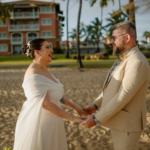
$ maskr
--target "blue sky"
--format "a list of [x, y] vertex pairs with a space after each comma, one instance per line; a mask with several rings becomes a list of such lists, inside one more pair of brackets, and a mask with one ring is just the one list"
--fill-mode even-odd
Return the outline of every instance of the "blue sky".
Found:
[[[101, 12], [101, 11], [99, 3], [100, 0], [99, 0], [95, 3], [93, 7], [90, 6], [89, 1], [90, 0], [83, 0], [81, 16], [81, 23], [82, 21], [85, 25], [89, 25], [91, 21], [95, 19], [97, 16], [100, 20]], [[139, 8], [136, 12], [136, 21], [137, 35], [137, 39], [140, 40], [145, 40], [142, 36], [143, 32], [146, 30], [150, 31], [150, 11], [148, 11], [145, 13], [143, 13], [143, 12], [145, 8], [144, 6]], [[76, 28], [77, 26], [77, 20], [79, 4], [79, 0], [70, 0], [69, 9], [69, 30], [70, 32], [72, 28]], [[110, 1], [109, 3], [108, 1], [108, 6], [103, 8], [103, 22], [105, 26], [108, 23], [105, 18], [109, 18], [109, 13], [110, 13], [114, 10], [118, 10], [119, 8], [119, 0], [114, 0], [114, 4]], [[66, 7], [67, 1], [57, 0], [54, 1], [60, 3], [61, 10], [63, 10], [64, 14], [65, 17], [66, 15]], [[130, 0], [121, 0], [121, 4], [122, 6], [128, 4], [128, 1]], [[143, 0], [135, 0], [135, 5], [140, 5], [140, 6], [144, 3], [140, 2]], [[64, 35], [62, 38], [62, 40], [66, 40], [66, 25], [65, 24], [64, 30]], [[66, 23], [66, 19], [64, 22], [64, 24]]]
[[[144, 40], [146, 39], [142, 37], [142, 35], [145, 30], [150, 31], [150, 10], [144, 13], [142, 12], [146, 9], [144, 8], [146, 7], [142, 6], [144, 0], [135, 0], [135, 5], [139, 5], [140, 7], [141, 8], [136, 11], [136, 21], [137, 35], [137, 39], [140, 40]], [[101, 11], [99, 3], [100, 0], [97, 0], [97, 1], [92, 8], [91, 5], [90, 7], [89, 0], [83, 0], [81, 16], [81, 23], [82, 21], [85, 25], [89, 25], [91, 21], [93, 21], [97, 16], [100, 20], [101, 12]], [[79, 4], [79, 0], [70, 0], [69, 7], [69, 32], [72, 29], [77, 27], [77, 20]], [[107, 7], [104, 7], [103, 12], [103, 22], [105, 26], [107, 23], [106, 18], [109, 18], [109, 13], [110, 13], [114, 10], [118, 10], [119, 8], [119, 0], [114, 0], [114, 6], [113, 4], [110, 0]], [[60, 8], [63, 12], [63, 15], [66, 16], [66, 10], [67, 0], [55, 0], [55, 2], [60, 3]], [[64, 22], [65, 26], [63, 27], [64, 35], [62, 38], [63, 42], [65, 39], [66, 41], [66, 17]], [[122, 6], [128, 4], [129, 0], [121, 0], [121, 4]], [[54, 0], [43, 0], [45, 1], [49, 1], [50, 2]], [[7, 1], [14, 1], [12, 0], [4, 0]], [[149, 1], [150, 3], [150, 0], [146, 0]]]

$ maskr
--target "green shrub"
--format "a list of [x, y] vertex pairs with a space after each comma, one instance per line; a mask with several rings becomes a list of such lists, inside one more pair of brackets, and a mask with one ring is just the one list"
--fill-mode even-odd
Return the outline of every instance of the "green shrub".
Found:
[[113, 48], [106, 48], [105, 50], [110, 54], [114, 53], [113, 52]]
[[147, 50], [145, 49], [147, 48], [143, 47], [138, 48], [141, 50], [139, 51], [142, 51]]
[[150, 51], [149, 50], [145, 50], [141, 52], [143, 53], [143, 54], [146, 58], [150, 58]]
[[60, 48], [58, 46], [57, 48], [53, 48], [54, 54], [63, 54], [64, 52], [65, 51]]

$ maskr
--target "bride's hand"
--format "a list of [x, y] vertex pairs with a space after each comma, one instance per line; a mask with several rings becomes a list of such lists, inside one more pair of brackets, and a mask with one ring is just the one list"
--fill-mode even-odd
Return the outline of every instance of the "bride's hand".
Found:
[[90, 115], [84, 110], [82, 109], [84, 108], [77, 107], [76, 109], [76, 113], [77, 112], [79, 116], [86, 115]]
[[80, 123], [84, 121], [84, 119], [82, 119], [79, 117], [74, 116], [73, 121], [75, 123]]

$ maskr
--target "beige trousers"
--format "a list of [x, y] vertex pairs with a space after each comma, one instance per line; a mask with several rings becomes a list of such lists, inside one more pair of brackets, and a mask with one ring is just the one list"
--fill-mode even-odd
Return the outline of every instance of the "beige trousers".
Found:
[[114, 150], [138, 150], [138, 143], [141, 135], [143, 131], [137, 132], [124, 132], [111, 129], [111, 133], [114, 147]]

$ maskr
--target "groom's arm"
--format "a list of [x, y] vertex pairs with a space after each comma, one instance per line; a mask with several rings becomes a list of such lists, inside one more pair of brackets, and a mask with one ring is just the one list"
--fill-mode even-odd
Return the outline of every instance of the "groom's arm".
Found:
[[[97, 105], [95, 106], [94, 107], [97, 109], [98, 108], [102, 107], [101, 106], [102, 101], [103, 97], [103, 91], [95, 100], [92, 104], [94, 105]], [[96, 107], [97, 106], [97, 108], [96, 108]]]
[[128, 68], [128, 69], [125, 74], [123, 79], [122, 82], [121, 86], [118, 92], [109, 102], [106, 106], [100, 109], [95, 115], [96, 118], [99, 122], [104, 123], [109, 119], [112, 117], [123, 108], [126, 104], [130, 102], [130, 101], [135, 95], [143, 84], [144, 82], [148, 82], [147, 81], [149, 74], [147, 65], [143, 62], [139, 61], [140, 62], [134, 62], [136, 63], [132, 64], [132, 67]]

